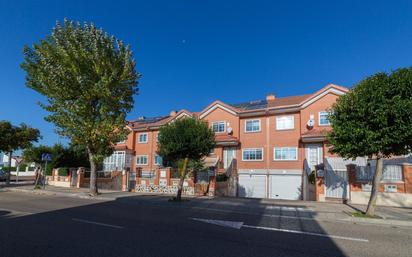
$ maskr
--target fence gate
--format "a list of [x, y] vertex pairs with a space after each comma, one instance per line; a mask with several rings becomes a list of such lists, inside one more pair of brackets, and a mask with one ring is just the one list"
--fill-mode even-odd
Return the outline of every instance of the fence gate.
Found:
[[71, 173], [71, 187], [76, 187], [77, 185], [78, 175], [76, 170], [72, 170]]
[[136, 172], [134, 171], [130, 171], [128, 174], [128, 184], [127, 182], [128, 187], [128, 191], [134, 191], [136, 187]]
[[348, 199], [348, 184], [347, 171], [345, 170], [326, 170], [325, 174], [325, 178], [326, 196], [327, 197], [333, 198]]

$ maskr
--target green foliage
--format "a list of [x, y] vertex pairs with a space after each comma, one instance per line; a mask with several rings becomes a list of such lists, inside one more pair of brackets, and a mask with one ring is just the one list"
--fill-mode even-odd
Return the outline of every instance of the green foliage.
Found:
[[222, 174], [217, 174], [216, 177], [216, 181], [218, 182], [222, 182], [227, 181], [229, 177], [224, 173], [220, 173]]
[[23, 157], [26, 162], [33, 162], [41, 164], [45, 163], [41, 159], [42, 153], [50, 153], [52, 156], [51, 166], [55, 168], [60, 167], [89, 167], [89, 162], [86, 149], [84, 147], [73, 145], [66, 147], [60, 144], [56, 144], [51, 147], [42, 145], [37, 146], [28, 148], [23, 151]]
[[39, 105], [51, 114], [45, 118], [57, 126], [58, 133], [71, 139], [74, 144], [87, 147], [91, 159], [97, 163], [112, 152], [112, 143], [120, 141], [126, 137], [125, 121], [126, 115], [132, 108], [134, 103], [133, 96], [138, 92], [137, 83], [139, 76], [135, 70], [135, 63], [129, 46], [125, 46], [122, 41], [95, 27], [93, 23], [83, 25], [65, 20], [63, 25], [57, 22], [52, 34], [33, 46], [24, 48], [24, 61], [21, 66], [26, 72], [26, 83], [28, 87], [33, 89], [47, 98], [46, 102]]
[[308, 181], [312, 184], [315, 184], [316, 182], [316, 178], [315, 171], [312, 171], [308, 177]]
[[11, 171], [16, 171], [17, 168], [15, 167], [11, 167], [5, 166], [0, 169], [6, 172]]
[[69, 174], [69, 169], [66, 167], [59, 167], [58, 170], [58, 175], [61, 176], [68, 176]]
[[371, 156], [389, 157], [393, 155], [401, 155], [410, 153], [412, 144], [412, 117], [411, 113], [412, 107], [412, 68], [406, 68], [397, 70], [389, 74], [385, 73], [379, 73], [367, 78], [354, 87], [348, 94], [341, 96], [332, 108], [332, 112], [329, 118], [333, 129], [327, 138], [332, 146], [331, 151], [347, 158], [354, 158], [358, 156]]
[[182, 118], [161, 128], [159, 133], [158, 154], [166, 161], [172, 164], [187, 158], [195, 162], [199, 161], [203, 157], [208, 155], [215, 146], [215, 142], [214, 133], [204, 121], [191, 118]]
[[40, 133], [38, 129], [32, 128], [23, 123], [19, 126], [13, 126], [10, 122], [6, 121], [0, 121], [0, 152], [7, 153], [13, 152], [20, 149], [24, 149], [31, 146], [33, 142], [37, 142], [40, 137]]

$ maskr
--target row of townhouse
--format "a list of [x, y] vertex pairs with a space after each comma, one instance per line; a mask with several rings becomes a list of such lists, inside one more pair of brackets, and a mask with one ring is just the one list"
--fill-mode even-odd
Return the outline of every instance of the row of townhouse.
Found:
[[162, 164], [161, 158], [156, 154], [157, 148], [157, 139], [160, 127], [176, 119], [184, 117], [193, 117], [207, 121], [215, 133], [217, 145], [208, 158], [217, 160], [206, 162], [216, 166], [219, 173], [228, 169], [235, 169], [238, 175], [239, 191], [239, 197], [253, 197], [289, 199], [297, 199], [302, 198], [302, 189], [304, 185], [304, 162], [313, 167], [321, 162], [328, 153], [326, 149], [324, 132], [330, 129], [327, 117], [327, 111], [341, 94], [346, 93], [349, 89], [331, 84], [314, 93], [306, 95], [277, 98], [273, 95], [268, 95], [264, 100], [235, 104], [227, 104], [216, 100], [200, 112], [192, 112], [185, 110], [177, 112], [172, 111], [169, 115], [152, 118], [140, 118], [127, 124], [131, 131], [126, 141], [117, 143], [115, 154], [104, 161], [105, 170], [111, 170], [115, 167], [128, 167], [132, 170], [140, 168], [144, 171], [151, 171]]
[[[104, 170], [111, 170], [125, 168], [134, 171], [139, 170], [145, 174], [149, 174], [162, 165], [162, 160], [157, 154], [157, 139], [160, 127], [182, 117], [191, 117], [207, 121], [211, 128], [215, 133], [216, 147], [205, 160], [206, 164], [218, 172], [225, 172], [229, 174], [236, 174], [237, 196], [242, 197], [248, 197], [282, 199], [311, 199], [308, 195], [309, 191], [308, 175], [317, 166], [334, 157], [328, 150], [325, 133], [331, 129], [328, 119], [328, 111], [336, 101], [338, 97], [349, 91], [346, 87], [330, 84], [311, 94], [278, 98], [274, 95], [269, 95], [263, 100], [234, 104], [229, 104], [219, 101], [215, 101], [199, 112], [193, 112], [182, 110], [178, 112], [172, 111], [169, 115], [151, 118], [142, 117], [127, 124], [130, 132], [126, 140], [117, 144], [113, 155], [104, 161]], [[342, 177], [326, 180], [335, 184], [325, 186], [331, 190], [318, 190], [315, 199], [324, 200], [326, 196], [346, 198], [348, 174]]]

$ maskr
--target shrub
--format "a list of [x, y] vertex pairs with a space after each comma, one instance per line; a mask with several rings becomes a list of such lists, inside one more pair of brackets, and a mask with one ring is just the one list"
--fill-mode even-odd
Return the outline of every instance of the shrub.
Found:
[[68, 176], [69, 174], [69, 169], [66, 167], [62, 167], [58, 168], [58, 175], [61, 176]]
[[227, 181], [229, 177], [224, 173], [220, 173], [222, 174], [217, 174], [216, 177], [216, 181], [218, 182], [222, 182]]

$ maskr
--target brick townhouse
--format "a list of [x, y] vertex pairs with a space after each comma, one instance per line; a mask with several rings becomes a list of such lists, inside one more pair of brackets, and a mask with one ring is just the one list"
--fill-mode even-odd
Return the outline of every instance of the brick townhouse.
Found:
[[[191, 117], [207, 121], [216, 135], [217, 146], [205, 160], [206, 164], [217, 171], [236, 176], [237, 189], [236, 195], [240, 197], [248, 197], [282, 199], [310, 199], [309, 192], [308, 174], [315, 169], [316, 165], [321, 164], [330, 157], [334, 157], [328, 151], [326, 144], [325, 132], [331, 129], [327, 118], [329, 109], [338, 97], [349, 91], [346, 87], [330, 84], [311, 94], [278, 98], [274, 95], [267, 95], [266, 99], [236, 104], [230, 104], [219, 101], [215, 101], [199, 112], [193, 112], [182, 110], [178, 112], [172, 111], [169, 115], [151, 118], [141, 118], [129, 122], [127, 126], [130, 130], [127, 140], [117, 143], [114, 154], [104, 161], [104, 170], [112, 170], [119, 167], [126, 167], [132, 171], [140, 170], [144, 174], [151, 174], [162, 165], [162, 159], [156, 154], [157, 148], [157, 139], [160, 127], [176, 119]], [[316, 200], [325, 200], [326, 194], [325, 189], [316, 191]], [[338, 197], [346, 199], [345, 187]], [[335, 183], [341, 184], [338, 177]], [[325, 183], [326, 179], [322, 179], [321, 183]]]

